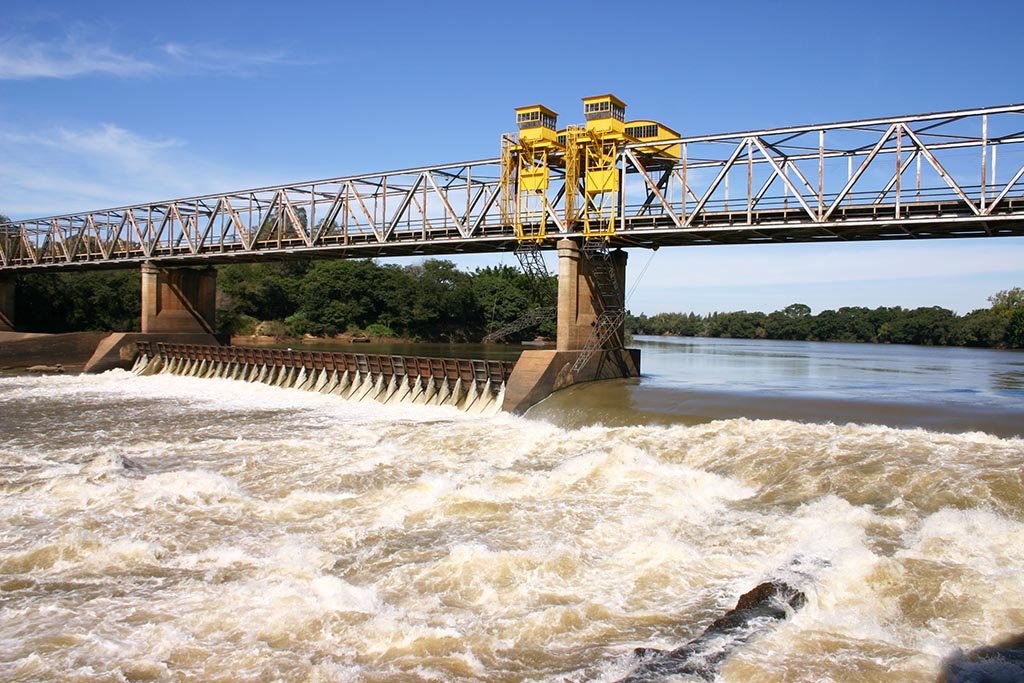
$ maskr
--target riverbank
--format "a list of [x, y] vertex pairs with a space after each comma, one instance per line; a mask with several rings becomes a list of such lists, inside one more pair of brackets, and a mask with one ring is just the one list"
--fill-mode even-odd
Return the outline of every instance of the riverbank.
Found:
[[43, 334], [12, 332], [0, 332], [0, 371], [19, 371], [32, 366], [43, 365], [51, 366], [62, 365], [66, 372], [80, 372], [94, 352], [101, 340], [108, 336], [108, 332], [77, 332], [61, 334]]

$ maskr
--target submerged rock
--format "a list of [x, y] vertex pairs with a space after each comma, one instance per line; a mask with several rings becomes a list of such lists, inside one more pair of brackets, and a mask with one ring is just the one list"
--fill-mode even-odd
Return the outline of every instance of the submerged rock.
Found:
[[996, 645], [981, 647], [965, 652], [958, 652], [945, 661], [938, 683], [1018, 683], [1024, 680], [1024, 633]]
[[650, 648], [637, 648], [633, 654], [642, 660], [637, 669], [618, 683], [637, 683], [655, 681], [670, 675], [694, 675], [709, 680], [713, 679], [722, 661], [734, 649], [773, 624], [786, 618], [790, 610], [800, 609], [807, 601], [803, 592], [780, 580], [774, 580], [759, 585], [739, 598], [736, 607], [715, 621], [699, 636], [685, 645], [673, 650], [661, 650]]

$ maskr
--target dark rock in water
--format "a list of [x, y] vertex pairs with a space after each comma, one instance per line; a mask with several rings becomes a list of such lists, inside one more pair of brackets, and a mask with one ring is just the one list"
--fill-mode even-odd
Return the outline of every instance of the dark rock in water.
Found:
[[53, 374], [61, 374], [65, 372], [63, 365], [59, 364], [54, 365], [34, 365], [26, 368], [26, 371], [30, 373]]
[[994, 646], [980, 647], [967, 652], [959, 652], [946, 660], [938, 683], [1019, 683], [1024, 680], [1024, 633], [1015, 637]]
[[633, 654], [642, 660], [637, 669], [618, 683], [637, 683], [655, 681], [670, 675], [695, 675], [708, 680], [713, 679], [722, 661], [734, 649], [787, 616], [787, 606], [795, 611], [807, 603], [804, 593], [784, 582], [776, 580], [761, 584], [739, 598], [736, 607], [715, 621], [699, 636], [685, 645], [669, 651], [638, 647]]

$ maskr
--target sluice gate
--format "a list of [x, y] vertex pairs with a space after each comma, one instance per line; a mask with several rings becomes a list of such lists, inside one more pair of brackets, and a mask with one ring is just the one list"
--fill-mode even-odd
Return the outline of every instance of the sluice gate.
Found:
[[139, 375], [170, 374], [185, 376], [230, 379], [341, 396], [347, 400], [451, 406], [470, 413], [493, 414], [501, 410], [507, 382], [515, 363], [508, 361], [481, 360], [274, 349], [261, 349], [244, 347], [137, 342], [139, 354], [131, 372]]

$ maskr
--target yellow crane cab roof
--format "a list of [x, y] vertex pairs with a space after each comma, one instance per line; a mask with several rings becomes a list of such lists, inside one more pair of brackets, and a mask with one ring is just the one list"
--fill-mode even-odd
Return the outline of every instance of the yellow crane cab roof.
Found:
[[552, 116], [557, 117], [557, 113], [544, 105], [538, 104], [532, 104], [518, 107], [514, 109], [517, 114], [522, 113], [531, 113], [535, 111]]
[[603, 101], [607, 101], [622, 108], [626, 107], [625, 103], [614, 95], [609, 93], [597, 95], [582, 98], [584, 105]]
[[[652, 126], [656, 128], [656, 136], [660, 139], [670, 139], [680, 137], [680, 133], [677, 131], [659, 122], [651, 120], [635, 120], [626, 122], [627, 132], [637, 128], [646, 128]], [[655, 135], [645, 135], [644, 137], [655, 137]]]

